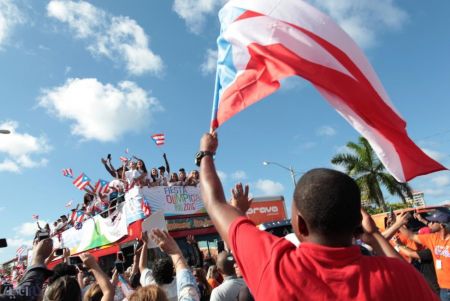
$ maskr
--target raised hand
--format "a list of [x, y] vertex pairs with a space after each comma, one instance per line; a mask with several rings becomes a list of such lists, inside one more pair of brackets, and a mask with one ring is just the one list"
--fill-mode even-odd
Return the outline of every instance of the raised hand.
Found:
[[213, 153], [215, 153], [217, 149], [218, 145], [218, 140], [217, 133], [215, 132], [211, 133], [205, 133], [201, 139], [200, 144], [200, 151], [209, 151]]
[[181, 250], [179, 248], [177, 244], [170, 234], [167, 231], [158, 229], [152, 229], [151, 236], [151, 237], [159, 247], [164, 252], [169, 255], [181, 254]]
[[243, 183], [239, 183], [235, 185], [235, 187], [231, 190], [232, 196], [232, 200], [231, 198], [230, 204], [234, 207], [239, 210], [244, 214], [245, 214], [250, 207], [253, 200], [254, 199], [249, 199], [249, 186], [245, 184], [245, 189], [242, 184]]

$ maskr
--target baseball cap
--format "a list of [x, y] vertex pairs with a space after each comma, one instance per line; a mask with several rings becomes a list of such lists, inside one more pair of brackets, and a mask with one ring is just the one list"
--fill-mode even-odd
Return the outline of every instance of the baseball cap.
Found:
[[450, 215], [444, 212], [440, 211], [435, 211], [431, 216], [427, 216], [426, 219], [431, 222], [435, 222], [444, 224], [450, 222]]

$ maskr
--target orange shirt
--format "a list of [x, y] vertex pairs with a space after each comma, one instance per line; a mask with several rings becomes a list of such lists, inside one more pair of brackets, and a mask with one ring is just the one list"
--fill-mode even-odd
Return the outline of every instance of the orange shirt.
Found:
[[[396, 235], [399, 239], [401, 243], [410, 249], [414, 251], [418, 251], [421, 249], [419, 245], [415, 242], [412, 240], [408, 239], [406, 235], [405, 235], [400, 232], [399, 231]], [[400, 254], [407, 262], [411, 263], [412, 259], [408, 256], [405, 255], [401, 253]], [[392, 238], [390, 241], [389, 241], [392, 246], [395, 247], [395, 244]]]
[[[435, 264], [435, 268], [438, 281], [440, 288], [450, 289], [450, 238], [444, 239], [444, 235], [441, 231], [434, 233], [430, 234], [418, 235], [419, 238], [422, 244], [431, 250]], [[441, 264], [436, 264], [437, 260], [439, 260]]]
[[212, 288], [215, 288], [221, 284], [216, 280], [214, 278], [210, 278], [206, 280], [208, 281], [208, 282]]

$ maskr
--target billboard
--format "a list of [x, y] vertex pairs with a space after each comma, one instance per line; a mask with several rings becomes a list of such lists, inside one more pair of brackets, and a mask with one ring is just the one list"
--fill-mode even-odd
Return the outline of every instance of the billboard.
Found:
[[284, 200], [285, 199], [281, 196], [277, 197], [273, 197], [267, 198], [263, 197], [259, 198], [255, 198], [251, 206], [247, 212], [247, 216], [257, 225], [262, 223], [283, 220], [287, 218]]

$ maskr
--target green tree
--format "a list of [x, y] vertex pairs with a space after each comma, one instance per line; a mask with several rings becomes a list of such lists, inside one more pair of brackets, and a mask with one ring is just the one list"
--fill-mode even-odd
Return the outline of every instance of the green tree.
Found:
[[384, 211], [388, 211], [384, 198], [383, 193], [381, 188], [384, 187], [389, 193], [400, 197], [403, 203], [406, 203], [406, 197], [412, 197], [411, 187], [406, 183], [399, 183], [394, 177], [388, 173], [368, 142], [365, 138], [359, 136], [358, 143], [348, 142], [347, 145], [349, 152], [336, 154], [331, 160], [332, 164], [343, 166], [348, 175], [354, 178], [361, 190], [361, 194], [371, 202], [375, 204]]

